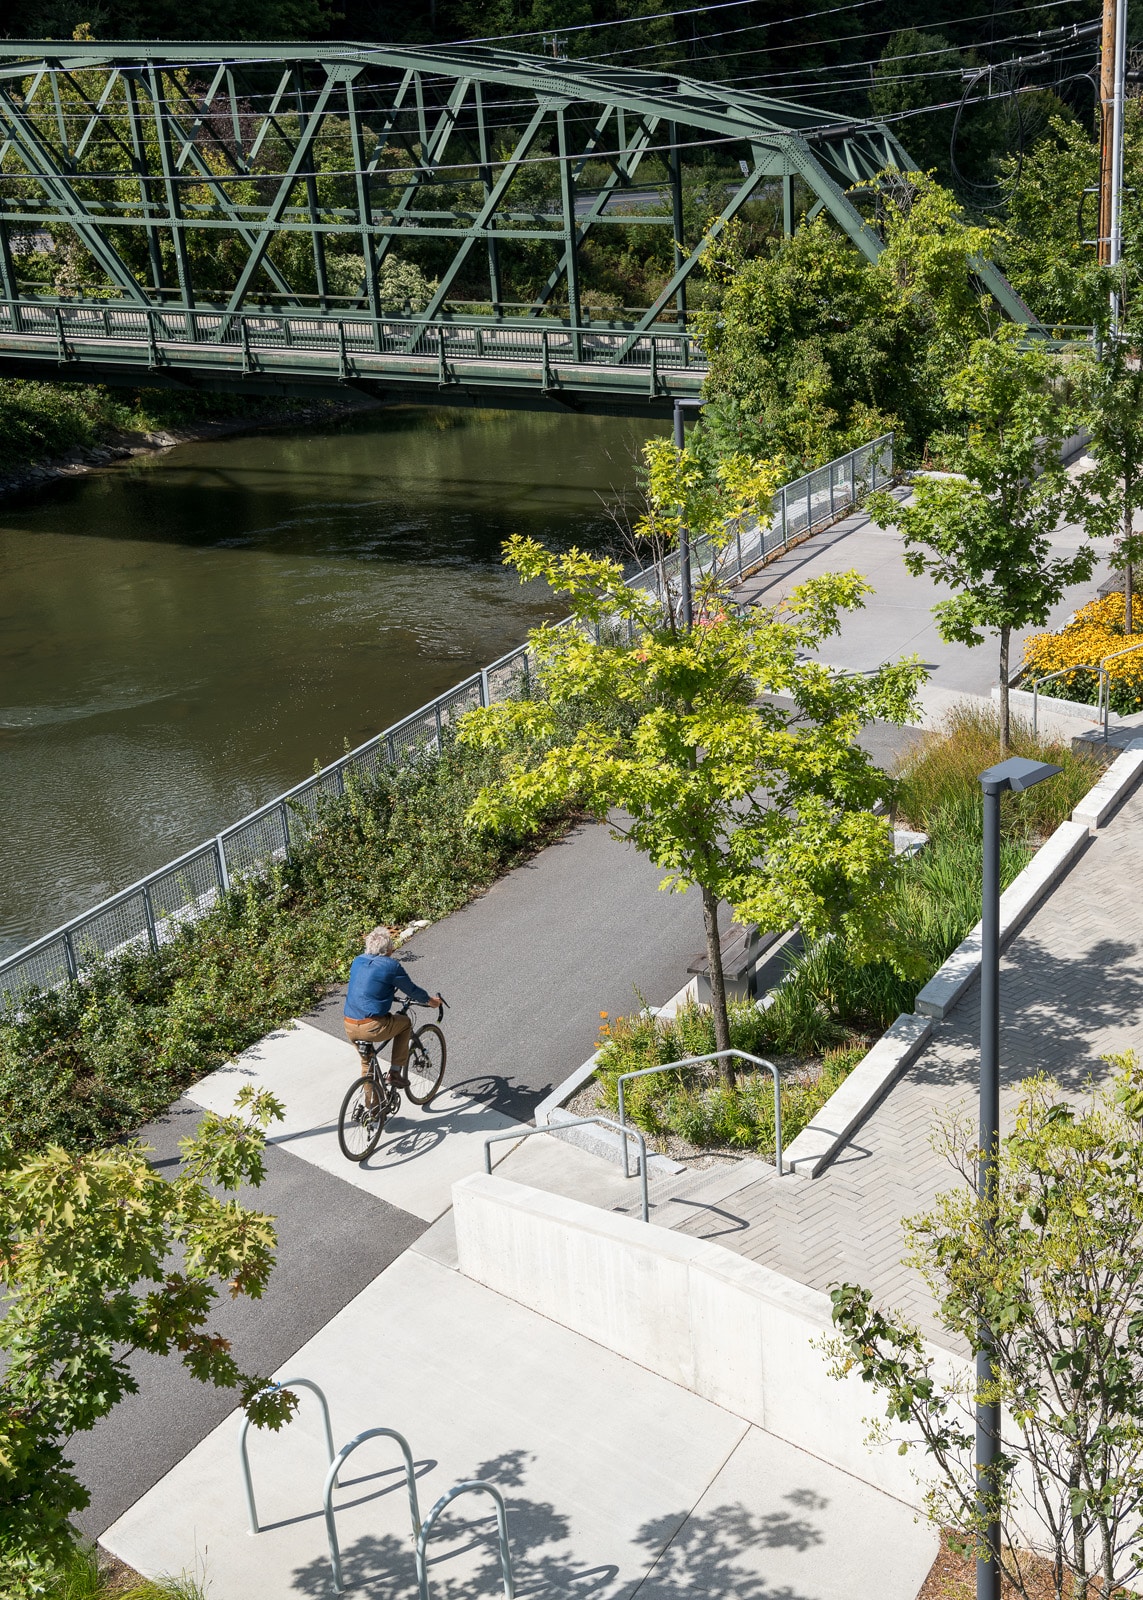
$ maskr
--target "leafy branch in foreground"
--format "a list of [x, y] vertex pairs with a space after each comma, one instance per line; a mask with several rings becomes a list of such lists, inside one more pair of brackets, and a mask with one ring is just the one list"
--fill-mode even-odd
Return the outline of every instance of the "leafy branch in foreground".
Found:
[[[1055, 1599], [1109, 1600], [1117, 1592], [1137, 1589], [1143, 1566], [1143, 1182], [1143, 1072], [1133, 1052], [1109, 1059], [1116, 1070], [1113, 1082], [1077, 1107], [1049, 1077], [1032, 1078], [1023, 1085], [1013, 1134], [1001, 1147], [997, 1190], [980, 1200], [971, 1181], [978, 1152], [967, 1124], [947, 1127], [943, 1145], [966, 1182], [937, 1198], [933, 1210], [906, 1223], [911, 1259], [933, 1294], [943, 1326], [975, 1355], [990, 1329], [997, 1380], [984, 1394], [966, 1372], [963, 1386], [946, 1379], [915, 1328], [874, 1306], [869, 1290], [848, 1283], [833, 1291], [833, 1318], [840, 1335], [827, 1345], [836, 1377], [855, 1371], [884, 1397], [887, 1418], [916, 1430], [900, 1448], [922, 1447], [937, 1468], [927, 1501], [934, 1522], [955, 1529], [970, 1553], [985, 1553], [985, 1529], [994, 1514], [1002, 1526], [1001, 1568], [1014, 1589], [1031, 1600], [1043, 1593], [1021, 1549], [1046, 1546], [1052, 1559]], [[1003, 1405], [1004, 1444], [983, 1519], [977, 1512], [973, 1462], [972, 1408], [978, 1399]]]
[[[698, 575], [695, 592], [696, 627], [680, 629], [671, 605], [625, 582], [619, 564], [578, 551], [555, 556], [530, 539], [516, 537], [506, 545], [506, 560], [524, 580], [540, 577], [569, 600], [574, 626], [539, 628], [530, 637], [541, 692], [529, 701], [506, 701], [463, 717], [459, 741], [500, 753], [501, 776], [482, 790], [468, 815], [480, 828], [529, 827], [546, 809], [574, 798], [663, 869], [666, 889], [700, 888], [711, 976], [717, 1049], [728, 1049], [729, 1037], [717, 926], [719, 903], [726, 900], [738, 918], [780, 931], [799, 923], [809, 938], [837, 927], [855, 949], [875, 950], [884, 938], [881, 915], [894, 867], [888, 825], [873, 809], [893, 788], [856, 742], [862, 727], [875, 717], [904, 722], [923, 669], [913, 661], [888, 665], [869, 675], [842, 675], [809, 658], [837, 630], [842, 614], [860, 606], [869, 587], [857, 573], [828, 574], [800, 586], [779, 607], [738, 609], [720, 593], [716, 561]], [[648, 524], [676, 535], [680, 521], [715, 551], [728, 541], [735, 519], [749, 514], [769, 477], [743, 461], [722, 464], [716, 493], [680, 459], [652, 448]], [[561, 731], [560, 710], [571, 703], [583, 709], [574, 731]]]
[[235, 1390], [256, 1423], [276, 1429], [289, 1419], [297, 1399], [289, 1393], [265, 1393], [266, 1379], [241, 1371], [225, 1339], [205, 1327], [220, 1290], [259, 1299], [271, 1274], [276, 1237], [272, 1219], [225, 1196], [263, 1179], [265, 1129], [284, 1112], [273, 1095], [247, 1087], [240, 1092], [232, 1116], [204, 1115], [197, 1136], [181, 1141], [182, 1169], [169, 1181], [151, 1166], [139, 1144], [79, 1156], [53, 1145], [30, 1159], [0, 1156], [0, 1278], [5, 1284], [0, 1341], [6, 1364], [0, 1383], [0, 1560], [9, 1594], [33, 1593], [40, 1575], [69, 1556], [74, 1536], [68, 1519], [90, 1499], [65, 1456], [69, 1435], [90, 1429], [137, 1385], [129, 1361], [134, 1352], [178, 1356], [195, 1379]]

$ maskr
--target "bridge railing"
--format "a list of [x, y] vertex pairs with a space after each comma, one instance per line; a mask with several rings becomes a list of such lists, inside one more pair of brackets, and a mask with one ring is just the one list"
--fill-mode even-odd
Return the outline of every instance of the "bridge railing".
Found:
[[[212, 908], [233, 884], [252, 873], [263, 872], [305, 839], [320, 814], [323, 798], [343, 794], [349, 783], [374, 777], [383, 767], [398, 767], [413, 754], [439, 752], [443, 733], [461, 713], [527, 692], [531, 671], [528, 645], [522, 645], [192, 850], [0, 962], [0, 1007], [16, 1005], [30, 989], [53, 987], [77, 976], [92, 959], [132, 951], [155, 951]], [[831, 522], [893, 473], [893, 436], [889, 434], [781, 488], [774, 497], [771, 523], [739, 529], [733, 541], [717, 554], [701, 546], [695, 552], [696, 561], [716, 559], [718, 573], [730, 583], [806, 533]], [[661, 595], [664, 581], [670, 596], [678, 591], [677, 557], [634, 574], [628, 581]]]
[[353, 313], [336, 314], [312, 310], [261, 309], [230, 313], [223, 310], [139, 306], [109, 301], [104, 303], [46, 299], [0, 301], [0, 337], [48, 340], [62, 362], [92, 344], [138, 347], [141, 367], [159, 365], [165, 347], [208, 349], [253, 356], [260, 350], [326, 352], [342, 364], [368, 357], [421, 359], [454, 363], [469, 361], [547, 363], [673, 369], [696, 367], [704, 371], [706, 362], [696, 336], [684, 330], [654, 327], [640, 334], [603, 324], [576, 326], [524, 318], [498, 320], [450, 315], [425, 318], [406, 312], [374, 318]]

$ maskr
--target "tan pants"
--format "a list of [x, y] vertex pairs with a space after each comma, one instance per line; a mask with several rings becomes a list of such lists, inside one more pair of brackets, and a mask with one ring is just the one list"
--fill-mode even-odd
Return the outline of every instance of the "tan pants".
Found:
[[[382, 1017], [360, 1019], [344, 1018], [345, 1032], [350, 1041], [368, 1040], [377, 1044], [392, 1039], [392, 1069], [403, 1076], [407, 1060], [412, 1027], [410, 1017], [405, 1013], [392, 1013]], [[362, 1068], [363, 1073], [368, 1070], [363, 1061]]]

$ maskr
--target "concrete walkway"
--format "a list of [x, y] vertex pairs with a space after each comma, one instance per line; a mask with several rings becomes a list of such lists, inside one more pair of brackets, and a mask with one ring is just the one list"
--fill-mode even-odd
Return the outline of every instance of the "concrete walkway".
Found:
[[[422, 1514], [454, 1481], [488, 1477], [505, 1492], [518, 1595], [677, 1600], [697, 1594], [727, 1600], [852, 1600], [867, 1569], [870, 1531], [876, 1529], [879, 1600], [913, 1600], [936, 1553], [936, 1537], [909, 1508], [644, 1369], [461, 1276], [414, 1246], [293, 1356], [281, 1376], [304, 1375], [320, 1383], [329, 1398], [336, 1446], [369, 1426], [394, 1426], [411, 1442]], [[281, 1435], [252, 1434], [253, 1478], [263, 1533], [249, 1536], [239, 1473], [237, 1413], [231, 1416], [107, 1531], [103, 1543], [143, 1572], [201, 1570], [213, 1600], [333, 1593], [319, 1493], [326, 1463], [316, 1404], [304, 1394], [299, 1416]], [[335, 1501], [347, 1588], [359, 1594], [411, 1600], [415, 1593], [408, 1501], [395, 1445], [377, 1439], [350, 1459]], [[469, 1600], [501, 1593], [489, 1502], [465, 1498], [447, 1516], [432, 1546], [431, 1593], [442, 1600]]]
[[[864, 672], [893, 659], [917, 654], [931, 676], [920, 697], [931, 720], [936, 720], [957, 699], [967, 694], [988, 700], [998, 677], [998, 641], [989, 635], [979, 647], [949, 644], [941, 640], [931, 607], [952, 592], [927, 577], [913, 577], [904, 566], [904, 544], [895, 529], [882, 530], [861, 510], [795, 547], [740, 585], [739, 598], [754, 603], [773, 605], [798, 584], [829, 571], [856, 570], [870, 581], [875, 592], [866, 598], [864, 609], [843, 616], [839, 634], [826, 642], [820, 654], [833, 665], [849, 671]], [[1063, 626], [1076, 608], [1094, 598], [1107, 566], [1099, 560], [1091, 579], [1070, 589], [1050, 614], [1048, 628]], [[1054, 556], [1070, 555], [1089, 543], [1081, 528], [1066, 525], [1052, 542]], [[1019, 667], [1025, 638], [1044, 629], [1030, 627], [1012, 636], [1011, 672]]]
[[[934, 1342], [948, 1344], [923, 1284], [903, 1263], [902, 1219], [927, 1209], [936, 1193], [961, 1181], [932, 1146], [933, 1131], [961, 1113], [975, 1119], [979, 1053], [979, 985], [974, 982], [946, 1019], [937, 1023], [925, 1050], [818, 1179], [778, 1178], [773, 1170], [708, 1207], [694, 1201], [679, 1205], [672, 1226], [723, 1245], [822, 1291], [841, 1281], [858, 1281], [916, 1321]], [[1039, 1071], [1053, 1075], [1072, 1094], [1107, 1075], [1104, 1056], [1129, 1049], [1143, 1052], [1143, 922], [1138, 885], [1143, 881], [1143, 788], [1131, 795], [1009, 947], [1002, 966], [1002, 1117], [1010, 1124], [1020, 1080]], [[665, 1205], [657, 1219], [666, 1222], [673, 1207]]]

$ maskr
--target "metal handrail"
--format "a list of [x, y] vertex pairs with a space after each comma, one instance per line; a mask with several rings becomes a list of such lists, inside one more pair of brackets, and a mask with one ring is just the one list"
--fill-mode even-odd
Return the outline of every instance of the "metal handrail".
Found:
[[1033, 735], [1038, 736], [1038, 697], [1040, 685], [1082, 671], [1096, 671], [1099, 676], [1096, 707], [1098, 720], [1102, 719], [1104, 739], [1108, 738], [1110, 707], [1110, 675], [1107, 669], [1107, 662], [1143, 649], [1143, 640], [1133, 645], [1106, 654], [1095, 663], [1078, 663], [1035, 678], [1032, 683], [1033, 703]]
[[340, 1594], [344, 1592], [340, 1550], [332, 1501], [332, 1495], [340, 1469], [350, 1454], [363, 1443], [372, 1438], [382, 1436], [394, 1439], [398, 1444], [404, 1457], [414, 1543], [418, 1540], [422, 1532], [414, 1464], [411, 1449], [405, 1437], [395, 1430], [384, 1427], [374, 1427], [361, 1433], [348, 1442], [331, 1461], [323, 1486], [323, 1506], [333, 1579], [334, 1592]]
[[[329, 1460], [332, 1466], [335, 1454], [328, 1401], [322, 1389], [315, 1383], [305, 1378], [297, 1377], [270, 1384], [260, 1392], [264, 1394], [277, 1392], [289, 1388], [307, 1388], [316, 1395], [321, 1405]], [[250, 1415], [245, 1415], [238, 1444], [250, 1524], [249, 1534], [257, 1535], [260, 1531], [250, 1469], [247, 1438], [251, 1422]]]
[[498, 1526], [498, 1539], [503, 1585], [504, 1600], [515, 1600], [514, 1576], [508, 1537], [506, 1506], [502, 1494], [493, 1483], [483, 1480], [469, 1480], [457, 1484], [439, 1499], [430, 1511], [419, 1532], [416, 1547], [417, 1576], [420, 1600], [430, 1600], [425, 1552], [429, 1533], [441, 1514], [451, 1502], [464, 1493], [481, 1492], [489, 1494], [495, 1501]]
[[492, 1175], [491, 1145], [497, 1142], [518, 1141], [541, 1134], [554, 1134], [571, 1127], [594, 1124], [611, 1127], [622, 1133], [624, 1178], [630, 1178], [626, 1136], [634, 1137], [638, 1143], [640, 1151], [640, 1164], [642, 1219], [645, 1223], [649, 1223], [649, 1206], [646, 1141], [642, 1131], [636, 1128], [626, 1129], [613, 1119], [602, 1115], [592, 1115], [554, 1124], [489, 1135], [484, 1142], [485, 1174]]
[[[685, 1058], [679, 1061], [622, 1074], [618, 1079], [619, 1124], [623, 1132], [627, 1132], [624, 1091], [625, 1084], [634, 1079], [730, 1058], [740, 1059], [768, 1069], [773, 1076], [774, 1086], [776, 1163], [778, 1175], [783, 1176], [783, 1148], [782, 1143], [779, 1069], [772, 1063], [737, 1049], [728, 1049], [697, 1057]], [[625, 1175], [627, 1146], [625, 1138], [623, 1142]]]
[[[1038, 697], [1040, 685], [1067, 676], [1078, 671], [1094, 671], [1101, 674], [1100, 698], [1097, 707], [1097, 713], [1102, 705], [1102, 667], [1100, 663], [1078, 663], [1072, 666], [1039, 676], [1032, 681], [1033, 707], [1032, 729], [1034, 738], [1038, 736]], [[1106, 737], [1107, 727], [1105, 718], [1104, 731]]]

